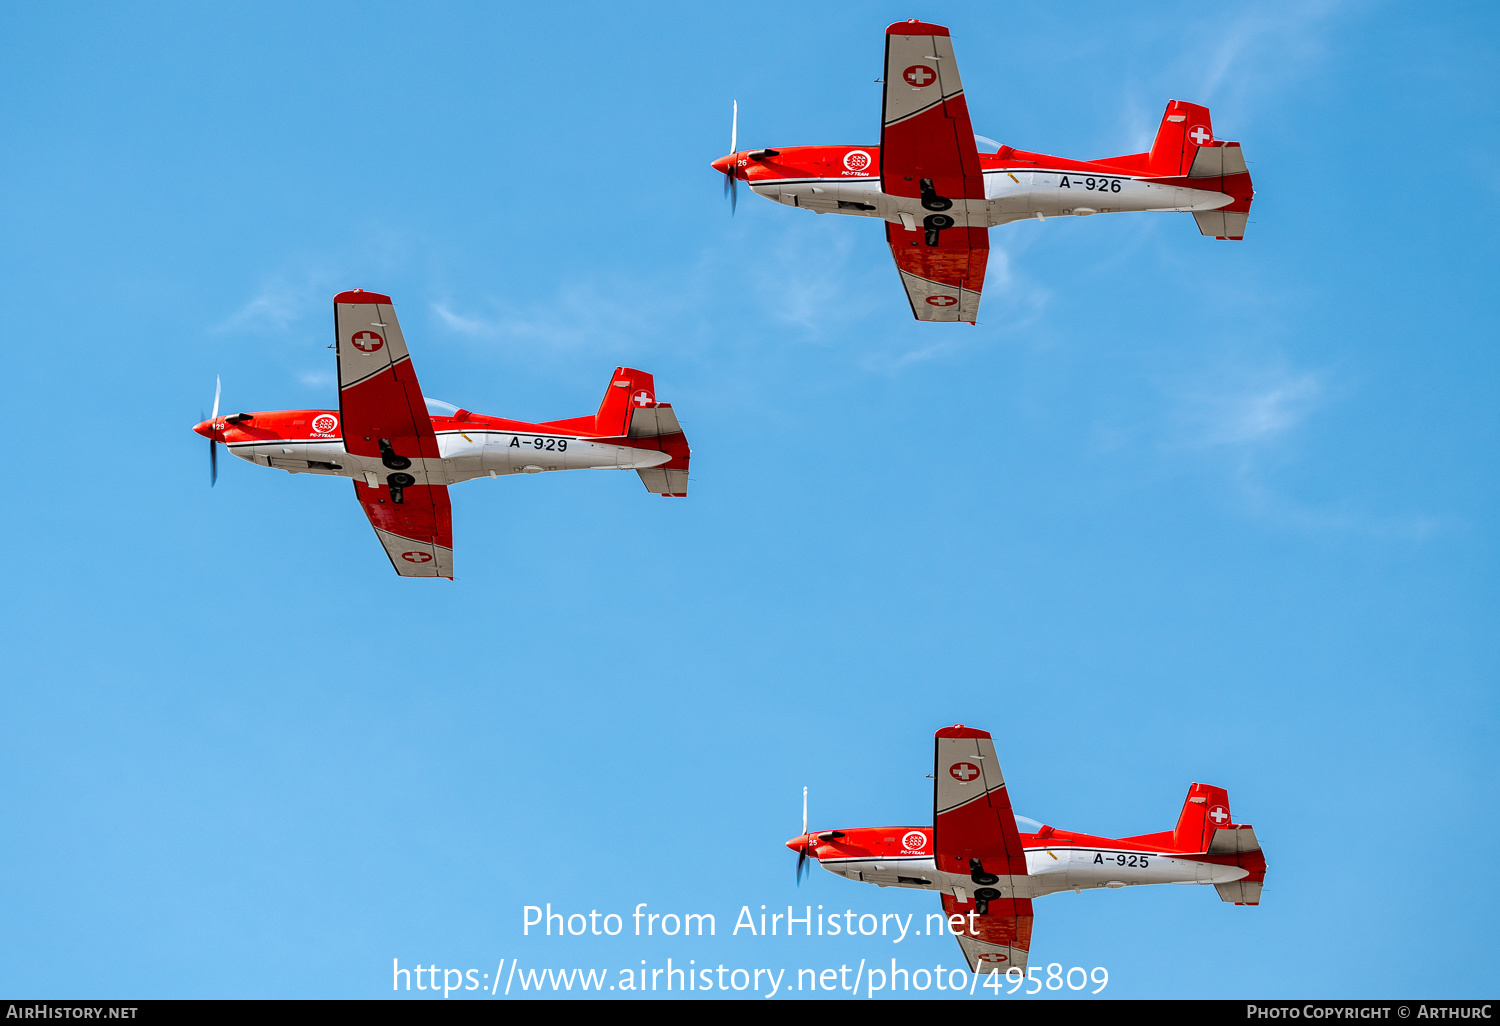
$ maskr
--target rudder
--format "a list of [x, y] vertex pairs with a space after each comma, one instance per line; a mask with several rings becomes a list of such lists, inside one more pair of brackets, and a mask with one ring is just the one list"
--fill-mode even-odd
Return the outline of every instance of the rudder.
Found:
[[1222, 788], [1193, 782], [1186, 798], [1176, 826], [1173, 831], [1173, 842], [1177, 850], [1185, 852], [1206, 852], [1214, 831], [1231, 820], [1227, 791]]
[[1192, 166], [1198, 148], [1214, 140], [1210, 113], [1207, 107], [1185, 101], [1170, 100], [1167, 105], [1158, 132], [1148, 155], [1147, 165], [1150, 174], [1161, 177], [1177, 177], [1187, 175]]
[[597, 433], [607, 436], [621, 437], [625, 435], [629, 426], [633, 408], [655, 404], [654, 378], [650, 373], [627, 367], [617, 367], [595, 417], [595, 428]]

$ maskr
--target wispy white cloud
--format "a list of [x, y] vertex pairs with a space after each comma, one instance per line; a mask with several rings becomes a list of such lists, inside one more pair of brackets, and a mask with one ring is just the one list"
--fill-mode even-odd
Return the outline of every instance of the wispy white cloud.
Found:
[[1179, 444], [1192, 448], [1251, 447], [1272, 442], [1295, 428], [1316, 409], [1324, 394], [1322, 378], [1318, 373], [1293, 371], [1282, 366], [1245, 373], [1191, 389], [1180, 397], [1177, 416]]
[[1237, 97], [1244, 92], [1263, 92], [1268, 84], [1287, 85], [1289, 70], [1306, 69], [1324, 53], [1322, 25], [1344, 6], [1336, 0], [1316, 0], [1257, 7], [1225, 19], [1199, 37], [1210, 41], [1208, 59], [1201, 64], [1200, 94], [1205, 104], [1222, 95], [1221, 91], [1228, 82], [1230, 94]]
[[217, 333], [232, 333], [244, 331], [265, 331], [282, 332], [317, 308], [317, 293], [311, 281], [295, 284], [280, 280], [273, 280], [264, 284], [255, 295], [213, 328]]
[[1226, 477], [1245, 513], [1292, 529], [1344, 531], [1376, 537], [1420, 540], [1445, 527], [1442, 519], [1422, 514], [1379, 514], [1333, 500], [1314, 505], [1298, 499], [1280, 481], [1282, 469], [1295, 462], [1302, 443], [1300, 433], [1317, 414], [1332, 403], [1338, 391], [1329, 372], [1296, 368], [1277, 356], [1256, 364], [1242, 357], [1230, 367], [1213, 370], [1188, 381], [1178, 381], [1168, 388], [1170, 410], [1166, 446], [1168, 451], [1197, 453]]

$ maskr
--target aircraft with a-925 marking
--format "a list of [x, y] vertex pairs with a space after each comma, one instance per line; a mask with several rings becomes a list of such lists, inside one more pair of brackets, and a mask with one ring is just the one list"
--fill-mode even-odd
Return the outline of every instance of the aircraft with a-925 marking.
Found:
[[990, 733], [958, 724], [935, 733], [933, 825], [808, 831], [805, 789], [802, 834], [785, 843], [798, 854], [798, 880], [809, 858], [828, 871], [855, 881], [938, 892], [951, 929], [974, 973], [1026, 969], [1031, 946], [1034, 898], [1063, 891], [1170, 883], [1213, 885], [1222, 901], [1240, 905], [1259, 905], [1267, 864], [1252, 826], [1233, 823], [1225, 789], [1194, 782], [1172, 830], [1114, 839], [1039, 825], [1035, 833], [1020, 833]]
[[1216, 139], [1208, 107], [1172, 99], [1148, 152], [1088, 160], [1064, 158], [1002, 145], [993, 152], [979, 152], [948, 28], [914, 19], [887, 27], [880, 145], [805, 146], [737, 150], [737, 103], [734, 108], [730, 153], [712, 161], [733, 201], [741, 180], [757, 195], [799, 209], [880, 219], [914, 315], [918, 320], [976, 323], [987, 265], [990, 227], [1031, 219], [1141, 211], [1191, 213], [1202, 235], [1242, 241], [1254, 192], [1240, 143]]
[[448, 486], [472, 479], [579, 469], [635, 469], [648, 491], [665, 496], [686, 496], [691, 452], [671, 405], [657, 402], [653, 375], [630, 367], [615, 368], [598, 411], [589, 415], [539, 424], [473, 413], [423, 396], [390, 296], [356, 289], [333, 297], [340, 403], [339, 410], [284, 410], [220, 416], [217, 390], [212, 416], [193, 428], [210, 441], [212, 481], [217, 478], [217, 444], [249, 463], [292, 472], [352, 478], [356, 497], [397, 573], [404, 577], [453, 578], [453, 541]]

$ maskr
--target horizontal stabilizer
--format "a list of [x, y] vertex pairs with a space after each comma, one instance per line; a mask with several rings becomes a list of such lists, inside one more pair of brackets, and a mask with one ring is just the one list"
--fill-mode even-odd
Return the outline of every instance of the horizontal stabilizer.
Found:
[[631, 416], [628, 437], [634, 438], [653, 437], [681, 434], [682, 430], [670, 404], [660, 404], [653, 407], [642, 407], [634, 409]]
[[1234, 881], [1214, 885], [1222, 901], [1240, 905], [1259, 905], [1264, 883], [1247, 880]]
[[1193, 214], [1202, 235], [1227, 240], [1243, 240], [1248, 217], [1248, 211], [1212, 210], [1210, 211], [1197, 211]]
[[637, 471], [646, 489], [653, 493], [667, 496], [686, 497], [689, 475], [687, 470], [650, 468]]
[[1240, 144], [1236, 142], [1220, 143], [1198, 148], [1188, 175], [1189, 178], [1215, 177], [1249, 173]]
[[1240, 825], [1214, 829], [1207, 850], [1208, 854], [1235, 854], [1261, 850], [1252, 826]]

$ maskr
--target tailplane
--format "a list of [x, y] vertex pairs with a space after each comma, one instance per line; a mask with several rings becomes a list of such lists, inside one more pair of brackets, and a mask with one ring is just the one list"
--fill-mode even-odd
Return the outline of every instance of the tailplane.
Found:
[[1222, 787], [1193, 783], [1172, 834], [1173, 845], [1179, 852], [1213, 856], [1213, 864], [1236, 866], [1248, 872], [1242, 879], [1214, 884], [1222, 901], [1245, 905], [1259, 905], [1267, 863], [1252, 826], [1233, 823], [1227, 793]]
[[1156, 178], [1189, 179], [1184, 183], [1173, 183], [1207, 191], [1224, 193], [1230, 201], [1217, 209], [1192, 211], [1201, 234], [1223, 240], [1243, 240], [1254, 191], [1240, 143], [1215, 139], [1209, 108], [1185, 101], [1171, 100], [1167, 105], [1151, 148], [1149, 152], [1105, 159], [1099, 162]]
[[597, 433], [621, 439], [620, 444], [641, 449], [659, 450], [672, 457], [661, 465], [636, 471], [647, 490], [663, 496], [682, 497], [687, 493], [690, 453], [683, 431], [670, 404], [657, 402], [653, 375], [633, 368], [621, 367], [616, 369], [594, 421]]

